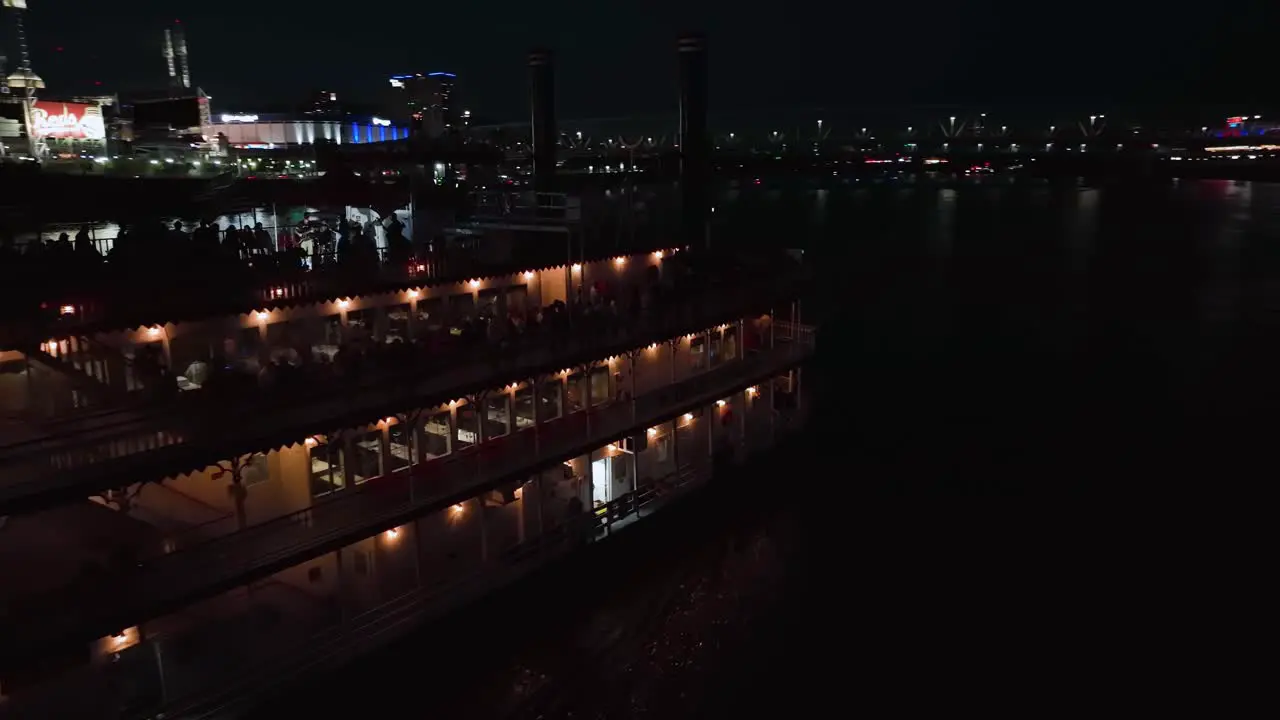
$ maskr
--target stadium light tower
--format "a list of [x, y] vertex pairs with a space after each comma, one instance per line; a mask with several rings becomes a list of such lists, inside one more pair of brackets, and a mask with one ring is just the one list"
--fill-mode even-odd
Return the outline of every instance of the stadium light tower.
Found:
[[36, 159], [41, 159], [44, 154], [44, 140], [37, 137], [33, 125], [33, 112], [36, 90], [45, 88], [45, 82], [31, 70], [29, 52], [25, 36], [22, 14], [27, 8], [26, 0], [2, 0], [3, 6], [14, 11], [16, 34], [20, 56], [20, 64], [18, 70], [5, 79], [9, 88], [23, 90], [23, 117], [27, 134], [29, 154]]

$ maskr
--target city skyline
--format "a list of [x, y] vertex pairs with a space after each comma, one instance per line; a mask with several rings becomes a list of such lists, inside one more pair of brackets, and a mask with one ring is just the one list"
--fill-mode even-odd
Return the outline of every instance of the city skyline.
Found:
[[[140, 2], [120, 9], [69, 0], [56, 8], [31, 2], [27, 20], [33, 65], [58, 95], [102, 90], [125, 91], [164, 85], [161, 28], [180, 19], [187, 31], [193, 81], [212, 95], [219, 106], [242, 109], [300, 99], [307, 89], [325, 87], [357, 102], [374, 100], [388, 73], [445, 70], [458, 73], [460, 102], [487, 117], [506, 120], [523, 117], [528, 99], [522, 56], [532, 46], [547, 46], [558, 52], [558, 103], [567, 118], [663, 112], [674, 107], [672, 46], [679, 31], [697, 27], [711, 36], [712, 113], [794, 106], [845, 108], [906, 103], [1149, 104], [1242, 103], [1265, 109], [1263, 43], [1250, 40], [1264, 31], [1269, 10], [1215, 20], [1186, 33], [1181, 18], [1153, 7], [1121, 9], [1102, 17], [1011, 17], [1000, 2], [957, 7], [930, 1], [903, 8], [874, 8], [857, 13], [825, 8], [763, 16], [716, 2], [691, 9], [669, 3], [598, 10], [556, 6], [434, 9], [429, 17], [413, 6], [394, 13], [396, 27], [423, 27], [426, 40], [403, 41], [373, 32], [334, 41], [330, 32], [347, 26], [293, 2], [263, 8], [234, 0], [211, 9], [187, 3]], [[74, 24], [59, 21], [67, 11], [82, 19]], [[12, 27], [6, 27], [6, 46], [12, 44]]]

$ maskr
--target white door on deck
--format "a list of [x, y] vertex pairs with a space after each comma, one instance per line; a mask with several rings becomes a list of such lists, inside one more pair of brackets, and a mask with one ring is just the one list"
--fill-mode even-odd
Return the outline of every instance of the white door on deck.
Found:
[[612, 498], [612, 491], [611, 458], [603, 458], [592, 462], [592, 473], [593, 507], [608, 503]]

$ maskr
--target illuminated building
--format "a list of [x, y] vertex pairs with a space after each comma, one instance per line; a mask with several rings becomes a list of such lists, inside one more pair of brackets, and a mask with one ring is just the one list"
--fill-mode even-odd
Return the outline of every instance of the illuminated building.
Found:
[[1222, 128], [1214, 133], [1215, 138], [1267, 138], [1273, 140], [1280, 139], [1280, 124], [1275, 121], [1265, 121], [1261, 115], [1253, 115], [1251, 116], [1233, 116], [1226, 119]]
[[339, 119], [323, 119], [264, 113], [218, 113], [213, 116], [213, 121], [205, 134], [212, 136], [225, 135], [232, 148], [271, 149], [313, 144], [318, 141], [328, 141], [340, 144], [378, 143], [405, 139], [410, 135], [407, 125], [394, 124], [388, 119], [375, 116]]
[[33, 101], [31, 108], [32, 130], [36, 138], [45, 145], [50, 156], [68, 155], [76, 156], [82, 153], [97, 155], [105, 154], [108, 136], [102, 105], [97, 102], [68, 102], [46, 99]]
[[457, 74], [447, 72], [425, 73], [392, 75], [389, 79], [388, 86], [390, 93], [389, 106], [391, 110], [392, 119], [410, 123], [412, 127], [430, 137], [438, 137], [452, 130], [458, 124], [452, 97]]
[[337, 119], [342, 118], [344, 113], [336, 92], [325, 90], [318, 90], [312, 93], [311, 101], [304, 114], [316, 118]]

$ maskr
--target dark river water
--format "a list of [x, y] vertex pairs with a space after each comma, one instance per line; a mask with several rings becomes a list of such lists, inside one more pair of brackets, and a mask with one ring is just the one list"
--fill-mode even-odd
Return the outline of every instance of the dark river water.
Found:
[[865, 709], [986, 707], [1032, 689], [1044, 703], [1061, 696], [1136, 690], [1145, 682], [1134, 658], [1185, 653], [1187, 622], [1156, 603], [1130, 602], [1125, 589], [1152, 563], [1104, 548], [1092, 514], [1108, 508], [1136, 517], [1157, 516], [1173, 494], [1224, 494], [1239, 478], [1269, 466], [1280, 342], [1280, 185], [1198, 181], [1082, 189], [1075, 187], [900, 189], [891, 186], [817, 193], [760, 191], [722, 199], [716, 209], [716, 242], [772, 242], [781, 236], [821, 265], [824, 281], [805, 308], [806, 318], [821, 319], [820, 358], [805, 376], [817, 391], [816, 416], [802, 438], [713, 490], [617, 538], [615, 549], [590, 555], [412, 639], [287, 698], [262, 715], [356, 708], [369, 716], [554, 718], [809, 717]]
[[775, 233], [804, 242], [827, 276], [817, 310], [831, 320], [824, 327], [822, 363], [844, 406], [837, 422], [864, 460], [878, 457], [895, 469], [882, 478], [884, 489], [953, 493], [1124, 490], [1152, 480], [1169, 487], [1192, 479], [1195, 472], [1222, 474], [1228, 464], [1243, 467], [1272, 431], [1280, 347], [1280, 186], [1220, 181], [1096, 188], [969, 188], [939, 191], [876, 189], [816, 197], [780, 196], [773, 213], [752, 202], [726, 211], [730, 227]]

